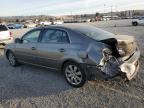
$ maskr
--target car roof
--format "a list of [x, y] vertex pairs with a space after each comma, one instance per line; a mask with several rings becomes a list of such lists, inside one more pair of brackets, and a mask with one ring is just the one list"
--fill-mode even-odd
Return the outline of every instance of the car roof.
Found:
[[75, 27], [80, 27], [80, 25], [74, 24], [62, 24], [60, 25], [48, 25], [50, 26], [35, 28], [38, 29], [45, 29], [43, 28], [50, 29], [58, 29], [67, 31], [70, 36], [71, 34], [70, 38], [71, 42], [77, 42], [81, 43], [83, 38], [84, 39], [85, 39], [84, 36], [81, 36], [83, 35], [75, 30], [77, 28]]
[[75, 29], [83, 27], [88, 27], [92, 25], [86, 24], [63, 24], [61, 25], [50, 25], [42, 28], [54, 28], [67, 29], [75, 30]]

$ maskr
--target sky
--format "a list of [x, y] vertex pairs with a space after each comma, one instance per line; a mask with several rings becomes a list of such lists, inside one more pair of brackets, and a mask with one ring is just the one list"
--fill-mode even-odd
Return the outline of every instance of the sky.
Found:
[[100, 12], [101, 13], [106, 12], [110, 12], [112, 8], [112, 11], [116, 11], [133, 10], [139, 10], [143, 9], [144, 11], [144, 0], [1, 0], [0, 3], [0, 16], [18, 16], [36, 15], [44, 15], [42, 14], [49, 15], [57, 16], [62, 15], [68, 15], [83, 14]]

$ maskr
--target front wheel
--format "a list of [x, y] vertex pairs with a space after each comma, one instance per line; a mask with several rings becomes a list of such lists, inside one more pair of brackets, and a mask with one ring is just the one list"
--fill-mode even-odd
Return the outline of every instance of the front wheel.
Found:
[[63, 70], [65, 77], [66, 81], [72, 86], [77, 88], [80, 87], [81, 87], [85, 84], [86, 80], [86, 75], [84, 71], [79, 64], [71, 62], [67, 63], [66, 63], [63, 69]]
[[13, 53], [9, 51], [7, 55], [8, 60], [10, 64], [10, 65], [14, 67], [18, 65], [18, 63]]

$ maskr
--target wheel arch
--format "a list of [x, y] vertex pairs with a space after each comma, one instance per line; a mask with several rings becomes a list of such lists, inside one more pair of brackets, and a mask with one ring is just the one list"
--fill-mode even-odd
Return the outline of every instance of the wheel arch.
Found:
[[[138, 25], [139, 24], [138, 21], [133, 21], [132, 24], [133, 25], [135, 26]], [[136, 25], [135, 25], [135, 24], [136, 24]]]
[[72, 59], [67, 59], [63, 61], [61, 66], [61, 70], [62, 72], [65, 65], [66, 64], [70, 62], [71, 62], [75, 63], [80, 64], [80, 62], [76, 60]]
[[90, 76], [90, 74], [91, 73], [87, 72], [86, 63], [78, 61], [79, 60], [72, 59], [68, 59], [64, 61], [63, 62], [60, 68], [60, 71], [63, 72], [64, 67], [67, 63], [71, 62], [73, 63], [80, 64], [78, 65], [82, 68], [86, 75], [86, 76], [88, 80]]
[[7, 59], [8, 57], [9, 52], [10, 52], [14, 53], [9, 49], [7, 49], [5, 53]]

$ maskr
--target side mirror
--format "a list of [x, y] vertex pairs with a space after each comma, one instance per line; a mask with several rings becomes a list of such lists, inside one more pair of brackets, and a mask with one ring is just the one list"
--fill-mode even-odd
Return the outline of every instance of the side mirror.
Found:
[[18, 38], [16, 38], [15, 41], [15, 43], [22, 43], [22, 40]]

